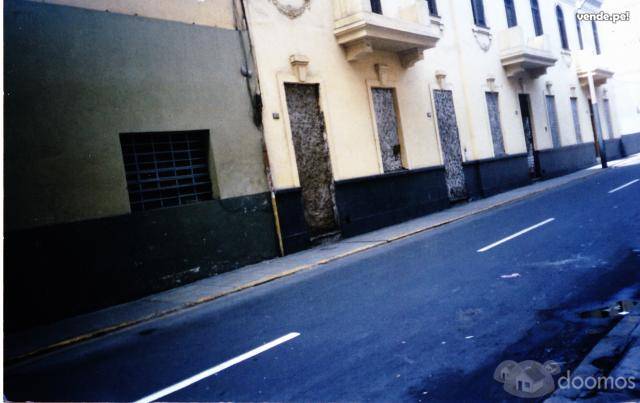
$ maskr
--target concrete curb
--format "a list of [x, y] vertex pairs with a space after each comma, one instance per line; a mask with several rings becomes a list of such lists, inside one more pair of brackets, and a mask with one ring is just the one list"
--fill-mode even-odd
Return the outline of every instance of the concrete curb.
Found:
[[[264, 276], [256, 276], [252, 279], [247, 279], [238, 284], [195, 298], [175, 304], [169, 308], [153, 310], [150, 314], [141, 314], [137, 317], [88, 331], [79, 331], [79, 335], [48, 343], [43, 347], [32, 348], [25, 352], [12, 355], [5, 350], [5, 366], [11, 366], [31, 358], [43, 355], [78, 343], [87, 341], [121, 330], [170, 315], [248, 289], [264, 284], [341, 259], [384, 245], [407, 238], [432, 229], [523, 200], [577, 181], [585, 179], [607, 171], [590, 168], [564, 176], [520, 188], [474, 202], [481, 205], [484, 201], [488, 205], [455, 215], [454, 208], [444, 211], [451, 213], [449, 217], [406, 231], [391, 235], [381, 240], [368, 241], [356, 240], [364, 236], [352, 238], [338, 244], [366, 243], [364, 245], [349, 249], [343, 252], [289, 268]], [[168, 291], [138, 300], [148, 303], [155, 303], [162, 301], [161, 296], [172, 291]], [[119, 306], [124, 308], [137, 302], [133, 301]], [[103, 311], [98, 311], [87, 315], [98, 315]], [[514, 197], [508, 197], [508, 193], [515, 193]], [[216, 277], [200, 281], [208, 280], [215, 281]], [[237, 270], [248, 269], [259, 264]], [[384, 229], [372, 232], [374, 233], [384, 231]], [[473, 202], [463, 206], [472, 206]], [[185, 288], [191, 285], [187, 285], [179, 288]], [[5, 346], [7, 340], [5, 334]]]
[[[623, 360], [625, 353], [633, 343], [640, 343], [640, 340], [636, 340], [633, 334], [640, 329], [640, 305], [638, 305], [627, 315], [601, 340], [591, 350], [572, 373], [572, 378], [578, 376], [584, 379], [591, 377], [596, 378], [603, 375], [603, 370], [593, 364], [599, 359], [606, 359], [612, 357], [618, 357], [620, 358], [617, 364]], [[570, 388], [568, 389], [557, 389], [552, 396], [545, 400], [545, 403], [555, 403], [597, 399], [597, 396], [592, 395], [598, 391], [591, 391], [585, 388], [580, 389]]]

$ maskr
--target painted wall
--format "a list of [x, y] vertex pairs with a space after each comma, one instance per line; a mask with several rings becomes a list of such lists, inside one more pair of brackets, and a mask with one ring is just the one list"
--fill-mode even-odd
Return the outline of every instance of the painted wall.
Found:
[[177, 208], [158, 209], [126, 215], [42, 227], [5, 234], [4, 284], [5, 288], [5, 328], [8, 332], [128, 301], [274, 257], [278, 255], [269, 194], [263, 194], [203, 202]]
[[[377, 139], [374, 134], [374, 121], [368, 86], [378, 79], [374, 65], [379, 62], [390, 67], [390, 80], [396, 89], [404, 145], [403, 160], [406, 168], [417, 168], [441, 164], [441, 159], [432, 119], [427, 117], [431, 103], [427, 90], [429, 82], [423, 70], [416, 68], [407, 70], [401, 67], [396, 54], [380, 52], [357, 62], [349, 63], [333, 35], [334, 15], [332, 1], [313, 1], [309, 10], [297, 19], [291, 19], [280, 13], [270, 1], [248, 0], [245, 4], [253, 43], [263, 99], [264, 134], [276, 187], [281, 189], [298, 186], [299, 182], [293, 149], [288, 131], [282, 82], [288, 80], [295, 81], [289, 61], [291, 55], [300, 54], [309, 57], [308, 82], [320, 82], [322, 102], [326, 121], [331, 158], [336, 180], [379, 174], [383, 172]], [[382, 6], [389, 9], [389, 1]]]
[[[513, 80], [507, 78], [501, 63], [499, 41], [507, 27], [504, 5], [502, 1], [484, 1], [488, 30], [474, 27], [470, 1], [438, 0], [437, 5], [440, 17], [430, 19], [430, 24], [441, 29], [441, 38], [435, 47], [424, 52], [424, 59], [408, 69], [402, 67], [396, 54], [379, 51], [355, 62], [348, 62], [334, 35], [334, 6], [343, 9], [348, 0], [314, 1], [300, 17], [292, 19], [280, 13], [270, 1], [245, 0], [251, 37], [254, 45], [264, 104], [264, 133], [276, 187], [282, 189], [299, 186], [284, 104], [282, 81], [297, 80], [288, 59], [292, 55], [303, 55], [309, 58], [309, 81], [321, 83], [328, 138], [335, 179], [341, 180], [383, 173], [368, 87], [377, 85], [376, 63], [387, 64], [398, 99], [404, 168], [412, 169], [443, 164], [435, 123], [431, 91], [442, 86], [453, 91], [464, 161], [472, 161], [495, 157], [485, 95], [486, 91], [498, 91], [501, 125], [506, 153], [512, 155], [527, 152], [519, 109], [518, 93], [530, 93], [536, 149], [541, 150], [553, 147], [545, 103], [545, 95], [555, 95], [561, 146], [576, 145], [576, 138], [570, 98], [577, 97], [579, 122], [583, 140], [593, 143], [593, 133], [589, 114], [588, 93], [578, 80], [573, 51], [579, 49], [573, 1], [540, 1], [543, 28], [551, 51], [559, 61], [538, 79]], [[529, 39], [535, 36], [529, 0], [515, 0], [518, 23]], [[559, 3], [564, 13], [570, 51], [562, 51], [555, 9]], [[407, 18], [400, 11], [406, 2], [382, 1], [383, 14], [390, 17]], [[584, 43], [588, 49], [594, 49], [590, 24], [583, 24]], [[614, 105], [615, 94], [604, 86], [599, 89], [599, 98], [608, 97]], [[442, 83], [436, 79], [436, 72], [447, 76]], [[614, 128], [618, 122], [614, 114]]]
[[[519, 114], [518, 93], [526, 93], [530, 94], [535, 144], [538, 150], [553, 148], [549, 119], [547, 115], [545, 100], [545, 95], [554, 95], [559, 122], [560, 145], [565, 146], [576, 144], [576, 139], [571, 112], [570, 97], [577, 96], [580, 113], [580, 125], [585, 139], [592, 139], [592, 134], [586, 93], [581, 89], [576, 73], [572, 54], [561, 49], [559, 31], [555, 15], [555, 5], [560, 4], [564, 12], [570, 49], [578, 49], [577, 33], [572, 23], [572, 8], [565, 2], [539, 1], [544, 34], [552, 54], [558, 59], [554, 66], [548, 68], [545, 74], [535, 79], [516, 80], [507, 78], [500, 62], [499, 39], [506, 34], [507, 27], [506, 14], [503, 1], [485, 1], [485, 12], [489, 29], [488, 34], [473, 27], [471, 10], [467, 2], [449, 1], [456, 5], [456, 15], [458, 30], [463, 38], [460, 45], [462, 47], [460, 60], [464, 70], [464, 86], [469, 89], [468, 114], [470, 122], [479, 122], [472, 126], [472, 136], [478, 145], [480, 157], [492, 157], [491, 139], [486, 108], [479, 107], [485, 105], [484, 92], [487, 88], [487, 77], [495, 78], [495, 86], [500, 95], [501, 115], [506, 150], [508, 154], [525, 152], [524, 135]], [[529, 0], [515, 0], [515, 5], [518, 24], [527, 39], [535, 37], [533, 19]], [[486, 52], [480, 48], [480, 43], [486, 43], [489, 36], [492, 43]]]
[[[278, 254], [271, 203], [264, 172], [261, 132], [253, 125], [253, 110], [245, 78], [240, 73], [245, 61], [240, 31], [75, 7], [12, 0], [5, 3], [5, 239], [5, 328], [12, 331], [127, 301], [273, 257]], [[125, 132], [197, 130], [209, 130], [211, 146], [209, 164], [215, 199], [185, 206], [130, 213], [119, 134]], [[138, 7], [151, 7], [154, 2], [114, 1], [110, 5]], [[225, 5], [230, 2], [205, 2], [210, 14], [215, 16], [215, 4]], [[158, 1], [158, 10], [170, 11], [165, 2]]]
[[235, 29], [234, 10], [234, 0], [29, 0], [34, 2], [69, 6], [100, 11], [172, 21], [176, 21], [191, 24], [231, 29]]
[[[488, 30], [480, 29], [474, 25], [470, 2], [445, 1], [449, 5], [447, 13], [451, 15], [452, 25], [445, 26], [445, 30], [453, 29], [457, 38], [456, 47], [457, 53], [456, 61], [460, 66], [460, 85], [464, 90], [465, 104], [458, 109], [459, 120], [466, 119], [465, 124], [461, 125], [462, 148], [473, 151], [464, 153], [467, 161], [494, 157], [494, 153], [485, 93], [492, 90], [498, 92], [505, 149], [506, 154], [514, 154], [526, 152], [523, 129], [520, 116], [515, 114], [519, 107], [517, 95], [511, 88], [511, 84], [507, 79], [500, 61], [498, 38], [499, 32], [506, 28], [506, 19], [503, 8], [494, 7], [496, 2], [485, 2], [485, 13]], [[496, 80], [491, 88], [488, 81], [491, 77]]]
[[[239, 31], [131, 16], [78, 8], [13, 0], [6, 3], [5, 26], [5, 122], [6, 228], [10, 230], [125, 214], [130, 211], [118, 133], [209, 129], [211, 134], [211, 157], [209, 162], [215, 195], [224, 198], [261, 193], [267, 189], [262, 158], [261, 133], [252, 122], [252, 108], [245, 79], [240, 73], [244, 60]], [[210, 0], [206, 4], [210, 14], [215, 13], [216, 4]]]
[[640, 26], [637, 20], [640, 15], [640, 2], [633, 0], [619, 0], [613, 1], [609, 0], [604, 3], [603, 9], [608, 12], [630, 12], [631, 22], [619, 22], [615, 24], [606, 22], [599, 23], [600, 37], [603, 55], [616, 73], [608, 85], [609, 91], [613, 98], [612, 112], [614, 116], [614, 125], [617, 124], [619, 131], [618, 135], [640, 133], [640, 57], [636, 56], [640, 54]]

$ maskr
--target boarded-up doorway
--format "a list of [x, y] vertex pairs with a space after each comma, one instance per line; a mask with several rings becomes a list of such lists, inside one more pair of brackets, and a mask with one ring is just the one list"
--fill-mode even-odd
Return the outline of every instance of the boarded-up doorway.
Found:
[[535, 147], [533, 133], [533, 122], [531, 114], [530, 99], [529, 94], [519, 94], [520, 113], [521, 115], [527, 150], [529, 171], [530, 178], [537, 178], [540, 176], [539, 161], [539, 157]]
[[609, 99], [604, 99], [603, 101], [603, 105], [605, 114], [605, 118], [607, 126], [608, 134], [608, 139], [614, 139], [615, 137], [614, 133], [610, 106]]
[[555, 148], [559, 148], [561, 145], [558, 119], [555, 102], [555, 97], [552, 95], [546, 95], [546, 103], [548, 120], [549, 128], [551, 135], [553, 146]]
[[456, 117], [452, 94], [451, 90], [434, 90], [434, 100], [437, 118], [437, 123], [441, 144], [446, 175], [446, 181], [448, 189], [449, 199], [455, 201], [466, 199], [467, 195], [462, 156]]
[[506, 155], [503, 137], [500, 117], [499, 96], [498, 92], [485, 92], [485, 95], [487, 103], [491, 134], [494, 152], [494, 156], [498, 157]]
[[383, 168], [385, 173], [403, 169], [401, 154], [401, 147], [399, 138], [397, 113], [395, 103], [395, 97], [394, 90], [390, 88], [372, 88], [372, 93], [375, 116], [380, 146]]
[[301, 189], [305, 220], [308, 226], [312, 242], [337, 235], [339, 231], [333, 176], [326, 137], [324, 117], [319, 104], [319, 85], [295, 84], [285, 83], [286, 99], [293, 142]]
[[570, 100], [571, 104], [572, 114], [576, 139], [576, 143], [579, 144], [584, 140], [582, 140], [581, 127], [579, 122], [579, 118], [578, 99], [575, 97], [571, 97]]

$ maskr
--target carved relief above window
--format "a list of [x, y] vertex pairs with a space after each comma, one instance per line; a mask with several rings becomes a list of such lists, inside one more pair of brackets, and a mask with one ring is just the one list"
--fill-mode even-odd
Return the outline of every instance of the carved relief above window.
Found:
[[472, 29], [473, 33], [477, 43], [482, 50], [486, 52], [490, 49], [492, 41], [492, 35], [490, 30], [482, 27], [477, 26]]
[[[277, 8], [279, 12], [291, 19], [299, 18], [306, 10], [310, 8], [311, 0], [298, 0], [297, 2], [293, 0], [271, 0], [271, 3]], [[288, 4], [290, 2], [295, 2], [300, 5], [296, 5]]]

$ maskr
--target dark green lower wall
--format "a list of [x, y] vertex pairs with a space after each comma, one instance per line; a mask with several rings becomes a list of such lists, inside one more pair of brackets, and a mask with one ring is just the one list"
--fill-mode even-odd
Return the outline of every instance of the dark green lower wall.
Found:
[[517, 154], [500, 157], [473, 161], [464, 162], [464, 169], [467, 191], [471, 198], [476, 198], [487, 197], [502, 192], [526, 185], [530, 183], [529, 170], [527, 159], [527, 154]]
[[353, 236], [422, 216], [445, 208], [449, 206], [444, 167], [436, 167], [408, 170], [385, 174], [339, 181], [335, 183], [336, 193], [336, 202], [339, 213], [343, 236], [347, 237]]
[[276, 256], [277, 250], [272, 211], [268, 193], [119, 216], [12, 232], [5, 237], [5, 329], [9, 331], [44, 323], [127, 301]]
[[605, 146], [607, 158], [608, 162], [609, 161], [621, 158], [623, 155], [622, 142], [620, 138], [605, 140]]
[[[399, 223], [445, 209], [450, 206], [445, 177], [445, 170], [443, 166], [401, 171], [384, 174], [338, 181], [335, 184], [335, 194], [342, 236], [347, 238]], [[471, 198], [484, 197], [529, 184], [530, 180], [526, 153], [465, 163], [464, 170], [467, 190]], [[299, 188], [277, 190], [276, 195], [285, 253], [293, 253], [310, 247], [309, 234], [304, 218], [304, 209]]]
[[628, 156], [633, 154], [640, 153], [640, 133], [624, 135], [621, 138], [622, 147], [624, 156]]
[[288, 254], [300, 251], [311, 247], [309, 230], [305, 221], [301, 190], [300, 188], [290, 188], [276, 191], [276, 200], [283, 243], [285, 253]]
[[575, 145], [550, 149], [537, 151], [537, 157], [539, 160], [540, 172], [541, 176], [547, 178], [559, 176], [574, 172], [587, 167], [594, 165], [596, 161], [595, 147], [593, 143], [584, 143]]
[[[449, 206], [445, 177], [444, 166], [401, 171], [385, 174], [344, 180], [335, 182], [335, 197], [340, 220], [340, 227], [343, 237], [351, 237], [441, 210]], [[310, 247], [308, 227], [305, 222], [300, 188], [277, 190], [276, 196], [285, 252], [287, 255]]]

